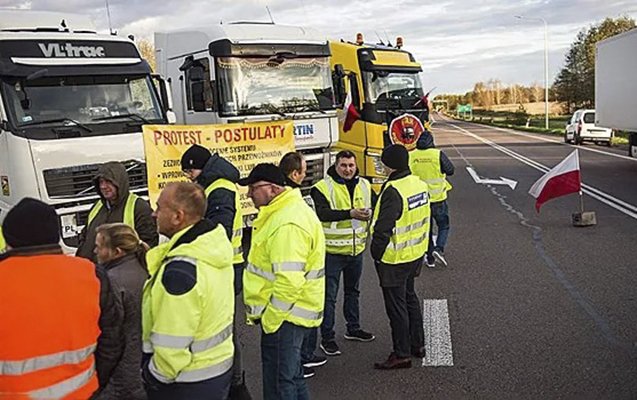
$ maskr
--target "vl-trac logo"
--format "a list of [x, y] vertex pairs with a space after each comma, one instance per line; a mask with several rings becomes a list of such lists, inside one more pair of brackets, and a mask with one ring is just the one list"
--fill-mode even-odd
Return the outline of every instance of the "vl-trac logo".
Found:
[[76, 46], [70, 43], [66, 43], [62, 44], [58, 43], [37, 43], [45, 58], [95, 58], [106, 57], [104, 47], [100, 46]]

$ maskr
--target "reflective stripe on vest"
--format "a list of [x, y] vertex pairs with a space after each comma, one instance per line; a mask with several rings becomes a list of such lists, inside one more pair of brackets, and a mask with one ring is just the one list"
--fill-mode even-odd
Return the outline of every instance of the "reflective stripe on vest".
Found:
[[[305, 268], [306, 263], [288, 262], [284, 263], [273, 264], [273, 269], [278, 272], [284, 271], [293, 272], [303, 272]], [[266, 271], [259, 268], [253, 264], [248, 263], [245, 269], [245, 271], [256, 275], [268, 281], [273, 282], [275, 281], [276, 277], [275, 273]], [[325, 274], [324, 268], [312, 270], [305, 273], [304, 277], [309, 280], [322, 278]]]
[[232, 237], [231, 241], [233, 246], [233, 264], [239, 264], [244, 262], [242, 243], [243, 223], [241, 209], [240, 197], [237, 191], [236, 185], [232, 182], [223, 178], [221, 178], [216, 180], [205, 188], [206, 199], [214, 190], [222, 188], [230, 191], [234, 193], [235, 203], [235, 211], [232, 228]]
[[70, 378], [45, 388], [29, 392], [29, 398], [38, 399], [57, 399], [62, 398], [72, 393], [86, 385], [95, 375], [95, 365], [93, 362], [90, 368]]
[[323, 312], [315, 312], [281, 300], [273, 296], [272, 296], [270, 300], [270, 304], [275, 307], [284, 312], [288, 312], [292, 315], [300, 318], [312, 320], [319, 320], [323, 317]]
[[149, 365], [149, 370], [156, 379], [163, 383], [168, 384], [182, 382], [198, 382], [219, 376], [230, 370], [233, 364], [233, 359], [232, 357], [217, 364], [198, 369], [183, 371], [179, 373], [175, 379], [168, 378], [161, 373], [155, 365], [153, 357], [151, 359]]
[[[135, 206], [138, 196], [131, 192], [128, 196], [126, 202], [124, 210], [123, 219], [123, 223], [135, 229], [135, 219], [134, 210]], [[94, 205], [89, 214], [87, 222], [88, 227], [93, 221], [103, 207], [103, 202], [100, 200]]]
[[446, 175], [441, 172], [440, 156], [441, 152], [440, 149], [431, 148], [427, 149], [410, 151], [409, 165], [413, 174], [418, 177], [428, 185], [430, 200], [432, 202], [440, 202], [446, 200], [447, 196], [447, 191], [452, 188], [446, 179]]
[[[358, 255], [364, 250], [368, 233], [368, 222], [351, 219], [341, 221], [325, 222], [322, 223], [326, 241], [326, 252], [331, 254], [350, 255]], [[322, 193], [328, 201], [332, 210], [350, 210], [354, 208], [362, 208], [371, 209], [371, 186], [367, 180], [363, 178], [358, 178], [358, 183], [354, 191], [353, 202], [348, 189], [346, 185], [336, 182], [333, 178], [328, 175], [322, 180], [313, 186]]]
[[78, 364], [87, 359], [92, 355], [97, 345], [92, 345], [81, 349], [73, 351], [66, 351], [44, 356], [40, 356], [18, 361], [10, 361], [0, 360], [0, 375], [20, 375], [44, 369], [70, 364]]
[[[384, 264], [400, 264], [417, 260], [423, 256], [427, 250], [430, 225], [430, 205], [428, 200], [427, 185], [414, 175], [409, 175], [399, 179], [387, 182], [380, 196], [382, 202], [382, 194], [387, 188], [392, 187], [398, 192], [402, 202], [402, 212], [396, 222], [389, 241], [381, 259]], [[378, 203], [374, 211], [373, 227], [377, 221], [381, 205]]]
[[150, 338], [150, 342], [145, 342], [143, 346], [144, 352], [148, 353], [152, 353], [155, 346], [169, 348], [180, 349], [189, 348], [192, 353], [202, 352], [223, 343], [232, 333], [232, 325], [229, 325], [218, 333], [208, 338], [195, 341], [193, 336], [180, 336], [164, 334], [160, 334], [155, 332], [151, 333]]

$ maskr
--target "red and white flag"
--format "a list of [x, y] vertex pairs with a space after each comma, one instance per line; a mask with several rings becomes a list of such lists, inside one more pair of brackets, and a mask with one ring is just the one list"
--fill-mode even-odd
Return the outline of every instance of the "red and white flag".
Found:
[[359, 113], [353, 103], [352, 99], [351, 90], [347, 94], [343, 107], [339, 116], [339, 120], [343, 125], [343, 131], [346, 132], [350, 130], [355, 121], [361, 118], [360, 113]]
[[542, 205], [549, 200], [572, 193], [578, 193], [581, 189], [581, 181], [578, 150], [574, 150], [573, 152], [534, 183], [529, 192], [536, 200], [535, 207], [538, 213]]

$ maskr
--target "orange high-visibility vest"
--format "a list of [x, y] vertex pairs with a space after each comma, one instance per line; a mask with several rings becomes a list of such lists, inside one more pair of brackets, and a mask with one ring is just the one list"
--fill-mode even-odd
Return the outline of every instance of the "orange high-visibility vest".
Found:
[[63, 255], [11, 256], [0, 262], [0, 398], [28, 398], [87, 399], [99, 387], [95, 367], [94, 353], [100, 331], [98, 324], [100, 311], [99, 302], [100, 284], [95, 274], [95, 267], [89, 260]]

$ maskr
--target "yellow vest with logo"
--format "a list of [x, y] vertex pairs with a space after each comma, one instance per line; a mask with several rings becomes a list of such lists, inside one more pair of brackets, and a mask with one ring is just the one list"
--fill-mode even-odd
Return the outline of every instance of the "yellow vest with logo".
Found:
[[[368, 222], [351, 219], [331, 222], [322, 222], [326, 245], [326, 252], [330, 254], [349, 255], [357, 255], [363, 252], [365, 248], [368, 231]], [[314, 187], [325, 196], [333, 210], [349, 210], [355, 208], [364, 208], [371, 209], [371, 184], [365, 179], [360, 177], [355, 189], [352, 203], [349, 191], [346, 185], [336, 182], [331, 176], [326, 176], [324, 179], [316, 183]]]
[[427, 185], [414, 175], [409, 175], [399, 179], [387, 182], [380, 194], [380, 200], [375, 208], [372, 224], [372, 230], [378, 218], [383, 193], [387, 188], [392, 187], [398, 191], [402, 202], [402, 213], [396, 222], [388, 244], [381, 259], [384, 264], [400, 264], [414, 261], [423, 257], [427, 250], [430, 225], [430, 208]]
[[[134, 210], [135, 206], [138, 196], [131, 192], [128, 196], [125, 205], [123, 216], [123, 223], [135, 229], [135, 219]], [[100, 200], [93, 206], [89, 213], [87, 223], [87, 227], [91, 224], [100, 211], [104, 206], [102, 201]]]
[[[192, 227], [180, 231], [167, 242], [149, 250], [147, 259], [150, 276], [144, 287], [142, 306], [142, 324], [143, 352], [153, 354], [149, 368], [154, 377], [164, 383], [183, 382], [197, 382], [221, 375], [232, 368], [234, 349], [232, 342], [232, 327], [234, 311], [234, 291], [233, 287], [234, 271], [232, 264], [232, 247], [223, 227], [219, 225], [212, 231], [202, 234], [193, 241], [172, 248], [177, 240]], [[180, 261], [190, 263], [196, 267], [196, 285], [185, 294], [173, 295], [167, 292], [161, 281], [166, 265], [172, 261]]]
[[325, 240], [320, 221], [303, 199], [299, 190], [286, 188], [284, 192], [271, 201], [268, 205], [261, 207], [258, 215], [254, 222], [248, 264], [244, 272], [243, 281], [244, 301], [249, 325], [260, 319], [264, 333], [273, 333], [286, 321], [299, 326], [308, 327], [318, 327], [321, 323], [323, 314], [325, 290], [324, 266], [325, 256]]
[[239, 264], [244, 262], [242, 243], [243, 223], [241, 210], [240, 197], [237, 191], [236, 185], [232, 182], [224, 178], [220, 178], [215, 181], [205, 189], [205, 194], [207, 198], [215, 189], [223, 188], [233, 192], [235, 196], [235, 212], [232, 229], [232, 243], [234, 256], [233, 261], [234, 264]]
[[2, 233], [2, 229], [0, 225], [0, 253], [4, 251], [6, 246], [6, 242], [5, 241]]
[[440, 155], [440, 150], [433, 148], [423, 149], [418, 149], [414, 150], [409, 153], [409, 166], [413, 174], [418, 177], [428, 185], [429, 191], [430, 201], [434, 203], [443, 201], [447, 199], [447, 191], [451, 190], [452, 186], [446, 179], [446, 174], [441, 172]]

